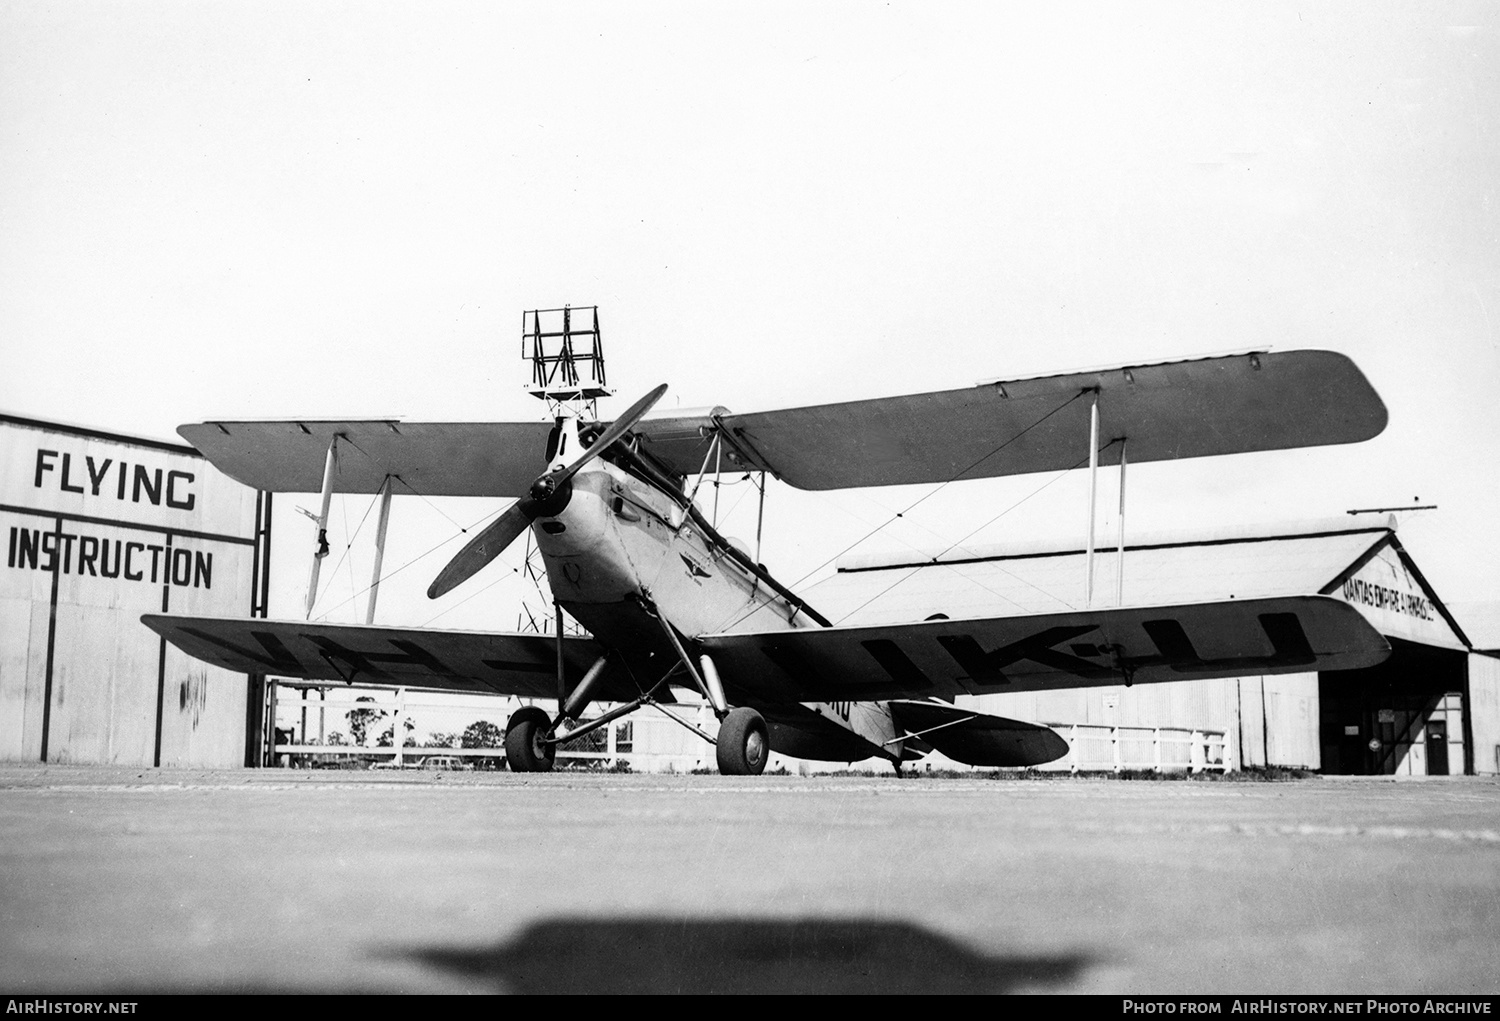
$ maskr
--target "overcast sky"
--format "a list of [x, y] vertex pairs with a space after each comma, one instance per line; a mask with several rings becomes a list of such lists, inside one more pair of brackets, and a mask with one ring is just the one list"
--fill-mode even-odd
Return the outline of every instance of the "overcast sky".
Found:
[[[752, 410], [969, 385], [982, 379], [1250, 348], [1328, 348], [1350, 354], [1388, 403], [1391, 424], [1380, 438], [1356, 446], [1141, 466], [1130, 475], [1131, 532], [1201, 529], [1340, 515], [1350, 508], [1436, 503], [1440, 509], [1404, 516], [1401, 537], [1443, 598], [1492, 599], [1500, 542], [1494, 518], [1500, 487], [1500, 43], [1492, 4], [615, 3], [0, 3], [0, 410], [156, 437], [200, 418], [402, 416], [414, 419], [537, 419], [518, 345], [523, 308], [600, 305], [616, 412], [659, 381], [672, 386], [665, 403]], [[862, 550], [969, 542], [1082, 541], [1086, 491], [1081, 478], [1034, 477], [950, 486]], [[764, 560], [793, 583], [928, 489], [806, 494], [771, 489]], [[456, 510], [398, 506], [389, 568], [417, 555], [495, 508], [480, 502]], [[295, 615], [312, 527], [282, 500], [276, 614]], [[438, 620], [456, 626], [514, 626], [516, 592], [507, 582]], [[418, 624], [437, 611], [392, 591], [393, 613]], [[442, 551], [403, 573], [418, 593], [442, 565]], [[344, 594], [364, 588], [369, 555], [353, 552]], [[369, 499], [338, 509], [354, 530]], [[1105, 494], [1100, 533], [1113, 535], [1112, 494]], [[742, 503], [730, 531], [753, 532]]]

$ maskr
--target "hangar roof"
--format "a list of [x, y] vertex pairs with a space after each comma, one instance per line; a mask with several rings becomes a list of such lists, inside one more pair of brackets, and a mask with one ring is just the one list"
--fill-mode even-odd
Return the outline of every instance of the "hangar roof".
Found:
[[54, 420], [42, 420], [0, 412], [0, 424], [8, 424], [54, 432], [59, 432], [165, 450], [201, 458], [202, 454], [194, 448], [179, 442], [172, 442], [157, 438], [106, 431], [90, 426]]
[[[1357, 604], [1384, 633], [1459, 649], [1468, 644], [1396, 540], [1394, 518], [1377, 521], [1347, 519], [1290, 523], [1267, 529], [1141, 537], [1127, 542], [1124, 560], [1124, 604], [1159, 605], [1331, 592]], [[925, 557], [902, 554], [861, 555], [841, 559], [837, 574], [809, 590], [809, 600], [838, 624], [871, 624], [922, 619], [938, 613], [957, 618], [1084, 610], [1086, 553], [1081, 549], [1029, 545], [1002, 547], [965, 547]], [[1112, 544], [1095, 548], [1093, 606], [1116, 606], [1117, 551]], [[1358, 578], [1365, 588], [1344, 592], [1350, 578]], [[1395, 599], [1412, 599], [1396, 607]]]

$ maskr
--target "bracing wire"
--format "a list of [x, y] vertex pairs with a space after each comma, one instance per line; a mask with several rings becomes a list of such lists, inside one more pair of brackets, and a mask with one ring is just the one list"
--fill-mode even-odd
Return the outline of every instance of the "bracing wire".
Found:
[[[977, 527], [943, 550], [934, 559], [934, 563], [939, 558], [964, 545], [968, 540], [1032, 498], [1062, 479], [1070, 472], [1077, 470], [1089, 461], [1090, 457], [1084, 457], [1040, 487]], [[1100, 446], [1099, 453], [1120, 442], [1117, 438]]]
[[1063, 402], [1049, 412], [953, 475], [869, 532], [821, 563], [792, 583], [792, 588], [803, 582], [901, 518], [957, 480], [1006, 448], [1091, 391], [1084, 390]]
[[[994, 595], [1020, 607], [1018, 603], [974, 577], [958, 571], [955, 565], [942, 562], [941, 558], [961, 546], [971, 538], [1062, 479], [1089, 461], [1090, 457], [1084, 457], [1068, 468], [1058, 473], [1054, 477], [938, 553], [929, 558], [928, 564], [913, 565], [909, 571], [841, 617], [838, 623], [847, 620], [915, 575], [920, 568], [931, 565], [944, 567], [964, 580], [979, 586]], [[995, 568], [1053, 598], [1057, 598], [1069, 609], [1077, 609], [1070, 603], [996, 564]], [[1101, 452], [1119, 440], [1111, 440], [1100, 448]]]
[[[434, 502], [399, 475], [387, 473], [386, 482], [398, 482], [407, 490], [459, 530], [459, 535], [450, 535], [414, 558], [386, 573], [378, 580], [382, 583], [406, 570], [462, 535], [494, 518], [501, 511], [492, 511], [467, 527], [463, 526]], [[351, 594], [349, 598], [327, 608], [318, 619], [323, 620], [331, 613], [353, 603], [372, 589], [373, 584], [357, 590], [351, 561], [350, 572]], [[332, 573], [335, 575], [348, 557], [354, 541], [363, 527], [380, 495], [378, 491], [367, 508], [354, 534], [349, 536], [343, 552]], [[371, 456], [345, 435], [342, 440], [367, 457]], [[345, 531], [348, 536], [347, 515], [347, 506], [341, 501], [345, 516]], [[509, 565], [501, 556], [501, 563]], [[315, 596], [314, 609], [317, 604]]]
[[733, 505], [727, 508], [720, 516], [720, 521], [728, 521], [747, 496], [755, 491], [752, 489], [748, 489], [739, 493]]
[[[1076, 394], [1070, 397], [971, 463], [967, 465], [879, 525], [819, 564], [792, 583], [789, 587], [794, 588], [909, 513], [930, 498], [1029, 433], [1092, 391], [1081, 390]], [[720, 628], [721, 632], [730, 630], [772, 602], [775, 597], [774, 593], [768, 593], [765, 598], [753, 604], [733, 621]]]
[[[362, 529], [376, 501], [372, 499], [353, 534], [350, 535], [347, 520], [347, 503], [341, 497], [340, 502], [341, 513], [343, 513], [346, 542], [338, 560], [331, 573], [335, 578], [339, 570], [349, 558], [354, 540]], [[319, 619], [325, 619], [328, 613], [353, 601], [360, 593], [355, 593], [347, 600], [329, 608]], [[351, 591], [356, 583], [353, 576], [352, 560], [351, 559], [349, 572]], [[327, 589], [314, 600], [314, 610], [317, 606], [317, 600], [327, 593]]]
[[428, 627], [440, 618], [462, 606], [473, 599], [483, 594], [502, 582], [508, 580], [508, 575], [501, 575], [488, 584], [455, 603], [444, 608], [423, 623], [421, 627]]
[[[450, 535], [395, 569], [382, 575], [382, 583], [420, 562], [443, 547], [458, 539], [461, 535]], [[501, 511], [492, 511], [465, 528], [454, 522], [455, 526], [460, 528], [460, 533], [465, 534], [469, 531], [478, 527], [497, 515]], [[369, 585], [343, 601], [327, 609], [324, 616], [351, 603], [369, 591]], [[504, 565], [511, 566], [502, 556], [496, 558]], [[512, 573], [519, 569], [511, 568]]]
[[[356, 583], [354, 573], [354, 559], [352, 552], [354, 540], [362, 529], [369, 512], [368, 507], [355, 532], [351, 535], [348, 523], [347, 501], [340, 500], [340, 508], [346, 539], [345, 548], [340, 557], [340, 563], [346, 567], [351, 594], [355, 591]], [[335, 572], [336, 577], [337, 571], [336, 565]]]
[[400, 483], [414, 495], [418, 496], [422, 501], [457, 528], [463, 533], [467, 533], [467, 529], [431, 501], [428, 497], [417, 490], [399, 475], [392, 475], [391, 478]]

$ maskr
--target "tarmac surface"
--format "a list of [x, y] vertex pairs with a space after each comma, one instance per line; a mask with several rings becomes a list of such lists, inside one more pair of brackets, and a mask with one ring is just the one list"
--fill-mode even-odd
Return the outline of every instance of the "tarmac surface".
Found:
[[1500, 990], [1500, 779], [1321, 778], [1275, 782], [794, 777], [172, 770], [0, 765], [0, 993], [309, 992], [956, 992], [1493, 994]]

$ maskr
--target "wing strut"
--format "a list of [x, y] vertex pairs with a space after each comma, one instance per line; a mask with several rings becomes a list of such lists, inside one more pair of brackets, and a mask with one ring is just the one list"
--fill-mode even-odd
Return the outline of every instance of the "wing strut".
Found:
[[333, 476], [336, 465], [339, 434], [335, 433], [330, 442], [326, 455], [324, 472], [322, 481], [320, 511], [315, 520], [317, 525], [317, 545], [313, 555], [309, 584], [306, 599], [306, 618], [310, 620], [317, 597], [321, 560], [329, 554], [327, 527], [332, 494]]
[[[338, 467], [338, 449], [340, 439], [348, 439], [341, 433], [335, 433], [330, 441], [326, 456], [320, 496], [320, 510], [316, 517], [305, 511], [317, 524], [316, 546], [313, 554], [306, 600], [306, 619], [310, 620], [317, 601], [322, 560], [330, 553], [327, 530], [333, 491], [334, 475]], [[400, 476], [387, 474], [377, 490], [380, 502], [375, 540], [374, 556], [365, 619], [367, 625], [374, 623], [390, 516], [394, 483]]]
[[554, 599], [554, 603], [556, 642], [556, 678], [559, 713], [561, 712], [567, 700], [568, 693], [565, 673], [564, 626], [564, 620], [563, 611], [559, 602]]
[[[709, 464], [720, 450], [720, 434], [715, 432], [695, 482], [684, 503], [673, 508], [669, 518], [669, 523], [674, 530], [680, 528], [687, 515], [686, 507], [693, 503], [706, 476]], [[718, 485], [716, 475], [714, 522], [716, 526]]]
[[1125, 551], [1126, 472], [1127, 468], [1127, 437], [1120, 437], [1118, 529], [1117, 551], [1116, 606], [1124, 607], [1123, 590]]
[[[1090, 414], [1090, 427], [1088, 525], [1086, 537], [1085, 580], [1085, 608], [1092, 608], [1095, 573], [1094, 569], [1097, 484], [1100, 448], [1099, 439], [1099, 391], [1096, 387], [1092, 394]], [[1124, 607], [1123, 588], [1124, 568], [1127, 454], [1127, 437], [1122, 436], [1110, 443], [1118, 442], [1120, 446], [1116, 578], [1116, 606]]]
[[1090, 413], [1089, 463], [1090, 483], [1088, 505], [1088, 524], [1086, 537], [1085, 580], [1085, 608], [1092, 607], [1094, 572], [1095, 510], [1096, 502], [1098, 458], [1099, 417], [1098, 406], [1099, 390], [1096, 386], [1092, 393]]
[[373, 624], [375, 615], [389, 521], [393, 486], [393, 476], [387, 475], [381, 489], [373, 565], [366, 614], [366, 625]]

